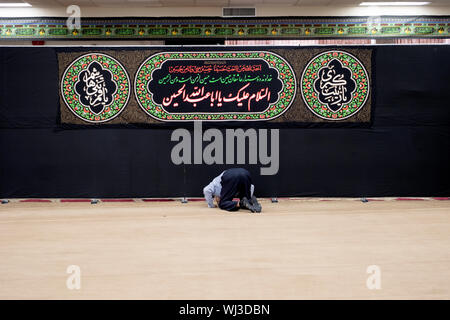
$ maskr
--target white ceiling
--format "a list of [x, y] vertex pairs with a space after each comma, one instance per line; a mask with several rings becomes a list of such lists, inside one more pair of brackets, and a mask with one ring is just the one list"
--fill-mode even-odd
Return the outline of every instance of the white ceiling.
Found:
[[[277, 7], [281, 6], [285, 7], [292, 6], [300, 7], [321, 6], [333, 7], [346, 6], [358, 6], [360, 2], [365, 1], [379, 2], [383, 0], [26, 0], [0, 0], [0, 3], [17, 2], [27, 2], [33, 5], [33, 7], [65, 7], [72, 4], [88, 7], [121, 7], [125, 8], [130, 7], [216, 7], [225, 7], [232, 6], [237, 7], [272, 6]], [[420, 0], [423, 1], [431, 1], [431, 6], [450, 6], [450, 0]], [[384, 0], [384, 1], [413, 1], [415, 0]]]

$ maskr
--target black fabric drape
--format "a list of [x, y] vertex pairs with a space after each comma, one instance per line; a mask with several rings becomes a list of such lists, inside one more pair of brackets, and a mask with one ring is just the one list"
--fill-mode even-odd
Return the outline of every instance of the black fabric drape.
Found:
[[[280, 169], [275, 176], [260, 176], [260, 165], [242, 165], [251, 172], [258, 196], [450, 196], [450, 97], [449, 64], [450, 46], [428, 46], [378, 46], [374, 58], [374, 111], [372, 127], [325, 128], [321, 127], [300, 128], [280, 127]], [[0, 53], [0, 198], [29, 197], [145, 197], [202, 196], [202, 188], [223, 170], [238, 165], [174, 165], [169, 157], [175, 143], [170, 141], [172, 128], [107, 127], [101, 128], [75, 128], [63, 131], [58, 125], [59, 93], [58, 73], [55, 48], [34, 48], [2, 47]]]

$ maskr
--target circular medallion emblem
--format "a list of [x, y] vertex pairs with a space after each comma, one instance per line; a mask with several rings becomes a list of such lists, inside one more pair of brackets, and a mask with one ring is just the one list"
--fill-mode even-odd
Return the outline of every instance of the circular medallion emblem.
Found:
[[332, 120], [342, 120], [351, 117], [361, 110], [368, 98], [370, 85], [368, 74], [363, 64], [353, 55], [343, 51], [335, 51], [322, 52], [309, 61], [302, 75], [300, 85], [303, 99], [307, 107], [317, 116], [323, 119]]
[[99, 123], [108, 121], [116, 117], [123, 111], [126, 106], [130, 96], [130, 82], [129, 77], [124, 67], [115, 59], [105, 54], [99, 53], [90, 53], [79, 57], [67, 67], [62, 78], [61, 85], [61, 92], [65, 103], [71, 112], [84, 121], [95, 123]]

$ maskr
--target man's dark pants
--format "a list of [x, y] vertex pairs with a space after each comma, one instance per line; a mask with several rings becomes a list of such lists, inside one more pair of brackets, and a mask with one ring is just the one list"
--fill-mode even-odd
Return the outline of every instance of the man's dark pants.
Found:
[[221, 182], [222, 186], [220, 197], [219, 208], [225, 210], [230, 211], [234, 211], [238, 209], [237, 202], [232, 199], [236, 197], [240, 199], [244, 197], [251, 200], [251, 185], [252, 183], [250, 173], [246, 170], [242, 168], [234, 168], [226, 170], [222, 176]]

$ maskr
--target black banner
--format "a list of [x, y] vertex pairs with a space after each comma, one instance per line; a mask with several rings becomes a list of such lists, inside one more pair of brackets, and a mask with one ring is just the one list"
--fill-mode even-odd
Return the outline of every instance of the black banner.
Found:
[[[0, 155], [0, 197], [5, 198], [46, 197], [90, 198], [125, 197], [161, 197], [202, 196], [202, 188], [225, 169], [238, 166], [248, 169], [254, 179], [258, 197], [307, 196], [331, 197], [420, 196], [448, 197], [450, 190], [450, 107], [450, 84], [448, 77], [450, 46], [434, 45], [415, 46], [373, 46], [372, 56], [375, 69], [371, 72], [373, 104], [370, 127], [323, 127], [323, 123], [316, 122], [303, 127], [282, 127], [281, 119], [291, 120], [303, 100], [299, 91], [291, 107], [278, 118], [270, 121], [237, 122], [238, 126], [274, 124], [267, 128], [279, 127], [279, 163], [277, 175], [260, 175], [261, 164], [259, 156], [257, 164], [195, 164], [177, 165], [171, 162], [171, 151], [177, 143], [170, 140], [175, 127], [159, 127], [154, 124], [169, 123], [156, 120], [145, 113], [135, 100], [132, 87], [128, 87], [130, 94], [128, 105], [116, 118], [102, 124], [99, 128], [76, 117], [61, 100], [59, 70], [62, 74], [75, 59], [93, 50], [113, 55], [127, 71], [130, 81], [134, 81], [137, 70], [146, 59], [158, 53], [148, 48], [96, 48], [8, 47], [0, 48], [0, 142], [3, 151]], [[299, 69], [318, 54], [334, 48], [313, 47], [299, 48], [269, 48], [290, 63], [299, 82]], [[201, 123], [205, 131], [210, 127], [218, 128], [224, 137], [228, 128], [237, 129], [233, 122], [205, 122]], [[338, 47], [366, 62], [355, 47]], [[78, 122], [74, 125], [64, 124], [72, 130], [62, 130], [59, 117]], [[193, 132], [194, 123], [188, 122], [184, 127], [197, 142]], [[340, 124], [316, 117], [303, 105], [306, 114], [317, 120]], [[267, 131], [266, 140], [271, 141], [272, 132]], [[364, 108], [348, 121], [360, 116]], [[262, 52], [268, 48], [251, 48]], [[218, 48], [203, 48], [208, 52]], [[174, 122], [177, 129], [181, 122]], [[66, 61], [61, 54], [66, 53]], [[243, 51], [249, 48], [236, 48]]]
[[154, 71], [151, 80], [148, 84], [148, 90], [152, 95], [154, 102], [160, 105], [169, 113], [213, 113], [262, 112], [279, 100], [278, 93], [283, 89], [283, 83], [278, 77], [277, 69], [272, 68], [263, 60], [252, 60], [225, 60], [221, 61], [195, 60], [169, 61], [160, 69]]
[[372, 48], [292, 48], [267, 50], [209, 49], [197, 51], [180, 48], [164, 51], [158, 49], [146, 50], [111, 50], [72, 52], [68, 50], [58, 53], [60, 73], [61, 113], [61, 123], [68, 124], [154, 124], [198, 121], [215, 122], [233, 121], [242, 123], [247, 122], [293, 123], [298, 125], [316, 123], [324, 124], [347, 123], [370, 124], [372, 111]]

